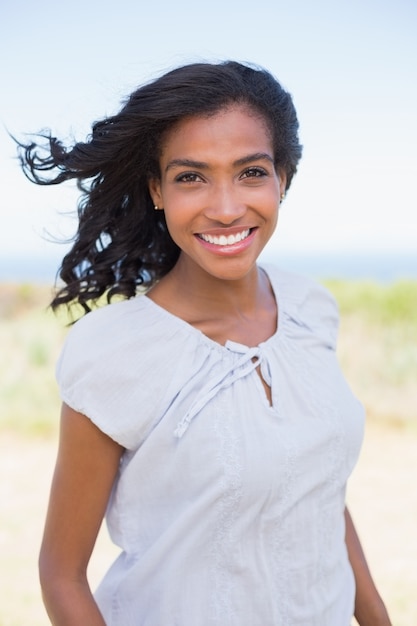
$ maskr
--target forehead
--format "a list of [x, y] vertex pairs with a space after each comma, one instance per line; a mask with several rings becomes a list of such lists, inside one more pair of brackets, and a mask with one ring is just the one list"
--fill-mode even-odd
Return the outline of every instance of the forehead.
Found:
[[256, 146], [261, 149], [270, 151], [272, 156], [272, 139], [266, 119], [258, 112], [244, 105], [230, 105], [214, 113], [187, 117], [179, 121], [167, 131], [162, 141], [161, 148], [161, 158], [172, 158], [173, 154], [178, 152], [201, 151], [205, 150], [211, 152], [220, 153], [224, 150], [230, 151], [233, 147], [237, 150], [244, 150], [246, 146], [252, 150]]

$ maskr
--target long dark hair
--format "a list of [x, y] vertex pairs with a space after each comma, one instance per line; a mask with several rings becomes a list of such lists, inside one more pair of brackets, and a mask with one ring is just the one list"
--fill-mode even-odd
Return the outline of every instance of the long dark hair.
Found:
[[298, 138], [298, 122], [292, 99], [271, 74], [263, 69], [228, 61], [219, 64], [197, 63], [180, 67], [141, 87], [131, 94], [118, 114], [94, 123], [91, 134], [86, 141], [67, 148], [49, 132], [39, 134], [36, 141], [27, 144], [19, 143], [19, 157], [24, 173], [31, 181], [41, 185], [53, 185], [75, 178], [81, 193], [78, 209], [79, 224], [71, 249], [64, 258], [58, 275], [66, 285], [58, 290], [51, 304], [53, 310], [63, 304], [79, 303], [87, 313], [93, 303], [106, 293], [108, 303], [115, 294], [130, 299], [140, 287], [146, 289], [166, 274], [176, 263], [180, 250], [170, 237], [162, 211], [155, 211], [148, 189], [149, 179], [160, 177], [159, 158], [164, 136], [171, 127], [186, 116], [209, 115], [232, 103], [244, 103], [263, 116], [271, 133], [276, 167], [285, 170], [288, 190], [301, 156], [301, 148]]

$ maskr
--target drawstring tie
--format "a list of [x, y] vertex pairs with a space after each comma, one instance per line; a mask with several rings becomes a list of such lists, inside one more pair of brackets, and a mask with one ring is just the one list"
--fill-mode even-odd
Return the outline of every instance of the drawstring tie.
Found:
[[177, 425], [174, 434], [177, 438], [181, 438], [187, 430], [191, 422], [207, 403], [221, 390], [226, 388], [231, 385], [237, 380], [246, 376], [260, 365], [263, 378], [268, 385], [271, 384], [269, 368], [264, 360], [261, 356], [259, 347], [250, 348], [230, 341], [226, 343], [226, 347], [233, 347], [233, 351], [239, 352], [243, 355], [232, 365], [232, 369], [223, 372], [208, 383], [203, 389], [198, 398]]

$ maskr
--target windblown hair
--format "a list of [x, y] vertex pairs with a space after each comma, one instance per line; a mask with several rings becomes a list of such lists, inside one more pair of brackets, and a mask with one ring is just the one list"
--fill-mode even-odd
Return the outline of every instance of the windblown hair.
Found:
[[114, 295], [130, 298], [136, 294], [138, 288], [148, 288], [165, 275], [176, 263], [180, 250], [169, 235], [163, 212], [154, 210], [148, 187], [149, 179], [160, 177], [159, 160], [165, 135], [176, 123], [188, 116], [211, 115], [234, 103], [246, 105], [264, 118], [271, 134], [276, 168], [286, 172], [288, 190], [302, 152], [298, 137], [298, 121], [291, 97], [268, 71], [231, 61], [218, 64], [197, 63], [180, 67], [141, 87], [131, 94], [118, 114], [94, 123], [88, 140], [66, 147], [49, 132], [38, 134], [39, 141], [19, 145], [19, 157], [23, 171], [31, 181], [41, 185], [53, 185], [75, 178], [82, 193], [78, 205], [79, 224], [71, 249], [64, 258], [58, 275], [66, 285], [59, 289], [51, 304], [53, 310], [64, 304], [78, 303], [87, 311], [105, 293], [109, 303]]

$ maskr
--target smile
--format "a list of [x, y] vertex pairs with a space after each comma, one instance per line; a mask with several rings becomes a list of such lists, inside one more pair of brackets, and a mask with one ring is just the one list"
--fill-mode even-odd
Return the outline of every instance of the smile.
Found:
[[242, 241], [248, 237], [250, 233], [250, 229], [247, 229], [235, 234], [215, 236], [210, 235], [206, 234], [199, 234], [198, 236], [202, 239], [208, 243], [220, 246], [232, 245], [238, 243]]

